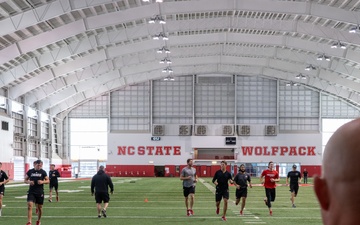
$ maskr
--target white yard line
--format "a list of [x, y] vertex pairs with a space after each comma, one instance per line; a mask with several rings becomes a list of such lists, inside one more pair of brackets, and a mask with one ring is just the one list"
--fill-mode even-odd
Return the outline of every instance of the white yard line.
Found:
[[[266, 222], [262, 221], [261, 218], [258, 217], [254, 215], [246, 208], [244, 208], [244, 216], [240, 216], [240, 213], [238, 209], [240, 207], [236, 207], [235, 203], [234, 202], [230, 197], [228, 200], [228, 211], [231, 206], [232, 209], [234, 214], [239, 214], [238, 218], [240, 217], [242, 220], [251, 218], [253, 220], [248, 222], [250, 222], [253, 224], [266, 224]], [[215, 194], [215, 189], [212, 185], [208, 183], [204, 180], [200, 178], [200, 182], [206, 187], [214, 194]], [[232, 217], [228, 217], [227, 215], [227, 218], [234, 218]], [[234, 204], [229, 204], [229, 203], [233, 203]], [[237, 210], [234, 209], [236, 208]], [[247, 223], [246, 221], [245, 223]]]

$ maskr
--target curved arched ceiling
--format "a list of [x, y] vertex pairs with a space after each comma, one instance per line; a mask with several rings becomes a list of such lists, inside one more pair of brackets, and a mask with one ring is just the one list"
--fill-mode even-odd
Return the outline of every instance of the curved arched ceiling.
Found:
[[[316, 1], [292, 0], [166, 0], [162, 3], [146, 2], [139, 0], [0, 0], [0, 83], [1, 93], [10, 99], [21, 100], [25, 104], [46, 112], [54, 116], [67, 111], [89, 99], [126, 86], [164, 77], [162, 70], [166, 67], [158, 62], [166, 56], [171, 59], [174, 76], [198, 74], [222, 74], [259, 75], [281, 80], [301, 83], [311, 88], [337, 96], [356, 106], [360, 106], [360, 33], [348, 33], [351, 28], [358, 25], [360, 17], [358, 0], [320, 0]], [[167, 24], [147, 23], [158, 14], [165, 20]], [[153, 40], [153, 37], [163, 32], [170, 40]], [[155, 52], [164, 46], [171, 50], [170, 54], [159, 54]], [[341, 42], [347, 49], [331, 48], [332, 44]], [[298, 80], [294, 77], [300, 73], [306, 76], [307, 80]], [[316, 59], [322, 55], [329, 57], [330, 61]], [[308, 71], [303, 70], [310, 64], [316, 69]]]

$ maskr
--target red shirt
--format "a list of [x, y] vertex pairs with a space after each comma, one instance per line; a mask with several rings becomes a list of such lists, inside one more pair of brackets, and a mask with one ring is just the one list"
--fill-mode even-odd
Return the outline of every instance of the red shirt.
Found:
[[279, 175], [277, 171], [275, 170], [269, 171], [271, 170], [267, 169], [262, 172], [261, 177], [265, 176], [265, 180], [264, 185], [265, 188], [275, 188], [276, 186], [276, 182], [274, 182], [270, 181], [271, 178], [276, 179], [280, 178], [279, 177]]

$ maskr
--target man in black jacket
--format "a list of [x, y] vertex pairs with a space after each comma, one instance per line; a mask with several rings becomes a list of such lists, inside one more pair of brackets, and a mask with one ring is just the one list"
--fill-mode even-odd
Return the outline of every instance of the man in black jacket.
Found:
[[[96, 175], [93, 176], [91, 183], [91, 190], [92, 196], [93, 196], [95, 192], [95, 199], [97, 204], [98, 218], [101, 218], [101, 214], [103, 217], [107, 217], [106, 212], [107, 206], [108, 208], [109, 200], [110, 200], [108, 188], [110, 187], [110, 193], [113, 194], [114, 188], [111, 178], [106, 174], [105, 175], [104, 166], [100, 166], [98, 171]], [[104, 205], [104, 206], [102, 210], [101, 211], [102, 203], [103, 201]]]

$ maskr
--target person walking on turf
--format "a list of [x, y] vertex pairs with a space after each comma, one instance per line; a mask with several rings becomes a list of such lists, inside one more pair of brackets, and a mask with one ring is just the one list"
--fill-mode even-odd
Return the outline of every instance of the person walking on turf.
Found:
[[[288, 172], [288, 174], [286, 180], [286, 185], [289, 185], [290, 187], [291, 197], [290, 199], [292, 203], [292, 207], [295, 208], [296, 208], [295, 201], [295, 197], [296, 199], [299, 188], [299, 182], [301, 183], [302, 178], [301, 176], [301, 172], [300, 172], [296, 170], [297, 166], [295, 165], [292, 166], [292, 171]], [[290, 180], [290, 185], [289, 182], [289, 178]]]
[[251, 175], [246, 172], [244, 164], [241, 164], [239, 169], [239, 173], [234, 177], [234, 184], [236, 188], [236, 192], [235, 193], [236, 197], [236, 201], [235, 204], [238, 205], [240, 201], [240, 199], [242, 200], [241, 204], [240, 215], [243, 215], [243, 211], [245, 206], [247, 196], [248, 188], [248, 182], [251, 189], [252, 188], [251, 179]]
[[41, 223], [41, 218], [43, 213], [44, 191], [44, 184], [49, 184], [49, 179], [46, 172], [42, 169], [42, 162], [41, 160], [37, 160], [33, 163], [35, 164], [35, 168], [28, 170], [25, 176], [24, 183], [29, 184], [29, 188], [27, 198], [27, 205], [28, 211], [27, 213], [28, 221], [26, 225], [31, 225], [32, 223], [32, 212], [33, 204], [36, 203], [36, 207], [38, 211], [36, 225], [40, 225]]
[[305, 168], [303, 172], [303, 176], [304, 180], [303, 179], [304, 184], [307, 184], [308, 172], [306, 168]]
[[5, 193], [5, 183], [6, 185], [9, 181], [8, 175], [7, 175], [5, 171], [1, 170], [2, 166], [2, 163], [0, 161], [0, 218], [2, 214], [2, 203], [3, 197]]
[[228, 182], [233, 183], [232, 177], [230, 173], [226, 170], [227, 162], [222, 160], [221, 165], [221, 169], [216, 172], [212, 180], [216, 187], [216, 191], [215, 195], [216, 201], [216, 214], [219, 214], [220, 208], [220, 203], [222, 199], [224, 200], [223, 213], [221, 220], [226, 221], [226, 215], [228, 203], [229, 195], [229, 187]]
[[[185, 198], [185, 205], [187, 209], [187, 216], [191, 216], [194, 215], [193, 209], [195, 192], [195, 188], [197, 181], [198, 177], [196, 173], [196, 169], [193, 166], [193, 160], [188, 158], [187, 162], [187, 166], [182, 169], [180, 176], [180, 180], [184, 181], [183, 182], [183, 194]], [[190, 204], [189, 201], [189, 197], [190, 199]]]
[[[98, 218], [101, 218], [101, 214], [103, 217], [107, 217], [106, 211], [109, 204], [110, 199], [109, 192], [109, 187], [110, 189], [110, 193], [113, 194], [114, 190], [114, 186], [110, 176], [105, 173], [104, 166], [100, 166], [98, 171], [97, 174], [92, 177], [91, 184], [91, 191], [92, 197], [95, 193], [95, 199], [97, 206]], [[104, 203], [103, 209], [102, 207], [102, 203]]]
[[318, 175], [314, 176], [314, 190], [320, 206], [323, 225], [357, 225], [360, 223], [359, 214], [360, 188], [359, 190], [360, 179], [357, 175], [360, 170], [360, 165], [359, 161], [360, 157], [360, 140], [358, 136], [360, 132], [360, 119], [355, 119], [343, 125], [335, 131], [335, 132], [330, 138], [325, 147], [322, 164], [321, 174], [320, 178]]
[[268, 169], [264, 170], [261, 175], [260, 178], [260, 182], [264, 185], [265, 189], [266, 198], [264, 198], [264, 201], [267, 206], [268, 207], [270, 216], [272, 216], [272, 206], [271, 202], [274, 202], [276, 197], [276, 182], [279, 182], [280, 180], [278, 172], [275, 170], [274, 169], [274, 165], [272, 161], [271, 160], [268, 164]]
[[60, 177], [60, 172], [59, 174], [58, 170], [55, 170], [55, 164], [50, 164], [49, 179], [50, 179], [49, 192], [49, 202], [52, 202], [52, 191], [54, 188], [56, 196], [56, 200], [57, 202], [59, 201], [58, 186], [58, 177]]

